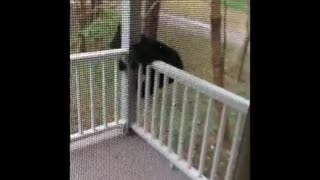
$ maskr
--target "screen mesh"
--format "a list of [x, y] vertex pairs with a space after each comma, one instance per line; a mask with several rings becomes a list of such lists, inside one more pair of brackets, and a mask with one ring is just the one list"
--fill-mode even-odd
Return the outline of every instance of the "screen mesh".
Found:
[[70, 31], [70, 48], [71, 54], [75, 53], [86, 52], [98, 51], [102, 50], [111, 49], [110, 44], [117, 30], [117, 26], [121, 20], [121, 14], [120, 1], [112, 0], [71, 0], [70, 8], [70, 16], [71, 20]]
[[[127, 104], [132, 93], [125, 91], [131, 78], [127, 76], [128, 62], [131, 56], [128, 51], [121, 42], [126, 42], [120, 37], [125, 33], [122, 28], [127, 22], [125, 16], [124, 5], [131, 5], [123, 0], [70, 0], [70, 51], [71, 57], [70, 92], [70, 123], [72, 144], [76, 144], [71, 152], [71, 179], [151, 179], [182, 179], [189, 179], [185, 173], [170, 169], [167, 160], [141, 138], [134, 136], [123, 136], [126, 123], [129, 118], [125, 115]], [[177, 53], [183, 64], [182, 70], [204, 80], [222, 87], [249, 100], [250, 94], [250, 35], [249, 0], [141, 0], [141, 18], [140, 25], [126, 24], [131, 28], [128, 37], [144, 35], [154, 41], [160, 42]], [[156, 141], [162, 141], [164, 147], [168, 148], [176, 155], [186, 162], [190, 162], [190, 166], [197, 170], [201, 169], [203, 177], [210, 179], [221, 125], [222, 108], [207, 94], [201, 93], [191, 85], [178, 81], [171, 82], [158, 89], [154, 84], [163, 83], [163, 78], [150, 74], [150, 86], [147, 85], [146, 66], [136, 78], [137, 82], [141, 82], [140, 90], [144, 92], [144, 97], [140, 97], [141, 93], [137, 84], [137, 114], [136, 125]], [[233, 108], [228, 107], [225, 113], [227, 121], [225, 126], [221, 153], [215, 174], [218, 179], [227, 179], [228, 163], [231, 157], [232, 142], [236, 129], [239, 111]], [[164, 53], [168, 51], [151, 51], [150, 46], [143, 46], [142, 52]], [[135, 31], [132, 27], [141, 25], [141, 32]], [[204, 133], [208, 119], [208, 134], [206, 139]], [[91, 55], [103, 51], [104, 55]], [[157, 72], [154, 67], [149, 66], [150, 70]], [[131, 7], [131, 11], [135, 11], [138, 7]], [[146, 86], [154, 88], [149, 92]], [[142, 59], [146, 56], [135, 55]], [[214, 59], [216, 54], [220, 54], [218, 58]], [[138, 13], [130, 12], [131, 16]], [[159, 55], [155, 57], [168, 57]], [[136, 17], [130, 17], [131, 21]], [[202, 145], [206, 140], [206, 146]], [[130, 2], [135, 5], [139, 4]]]

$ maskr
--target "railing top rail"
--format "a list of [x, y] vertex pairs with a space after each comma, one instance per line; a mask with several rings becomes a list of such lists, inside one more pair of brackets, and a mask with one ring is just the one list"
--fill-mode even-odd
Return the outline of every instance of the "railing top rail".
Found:
[[119, 55], [128, 53], [129, 51], [128, 49], [122, 48], [120, 49], [114, 49], [99, 51], [89, 52], [73, 54], [70, 55], [70, 59], [71, 61], [90, 60], [95, 60], [104, 58], [108, 58]]
[[181, 83], [197, 90], [204, 94], [205, 94], [213, 98], [222, 102], [238, 111], [242, 112], [243, 113], [247, 113], [248, 108], [250, 104], [250, 101], [240, 96], [235, 94], [215, 85], [197, 77], [177, 68], [174, 67], [161, 61], [157, 61], [153, 62], [152, 67], [158, 71], [167, 75]]
[[[215, 85], [197, 77], [179, 69], [172, 66], [161, 61], [156, 61], [152, 63], [152, 67], [160, 72], [165, 74], [177, 80], [177, 81], [195, 89], [215, 99], [220, 101], [237, 110], [243, 113], [246, 113], [250, 103], [250, 101], [240, 96], [235, 94]], [[128, 49], [111, 49], [113, 50], [108, 50], [91, 52], [74, 54], [70, 54], [70, 60], [72, 61], [91, 60], [95, 60], [105, 58], [110, 58], [110, 57], [128, 53]]]

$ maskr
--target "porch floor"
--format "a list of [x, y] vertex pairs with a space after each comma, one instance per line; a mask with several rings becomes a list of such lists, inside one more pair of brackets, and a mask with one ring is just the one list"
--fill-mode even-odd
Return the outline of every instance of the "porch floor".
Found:
[[129, 136], [123, 136], [118, 132], [119, 135], [115, 135], [114, 137], [108, 139], [104, 139], [98, 142], [71, 151], [70, 156], [70, 162], [71, 166], [70, 173], [70, 180], [188, 180], [189, 178], [177, 169], [171, 169], [169, 161], [165, 158], [137, 135]]

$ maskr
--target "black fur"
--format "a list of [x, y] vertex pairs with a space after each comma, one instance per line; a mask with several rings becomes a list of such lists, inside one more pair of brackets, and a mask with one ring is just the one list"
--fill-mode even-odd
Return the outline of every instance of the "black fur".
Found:
[[[156, 60], [160, 60], [177, 68], [184, 69], [183, 64], [179, 55], [174, 49], [159, 41], [150, 39], [143, 35], [142, 35], [139, 43], [135, 44], [130, 47], [129, 64], [131, 64], [131, 67], [135, 69], [138, 67], [138, 64], [142, 64], [143, 70], [143, 74], [146, 75], [146, 66], [150, 64]], [[119, 24], [118, 30], [110, 46], [112, 48], [121, 48], [121, 27]], [[154, 79], [155, 73], [153, 69], [151, 70], [150, 87], [150, 95], [154, 94], [153, 93]], [[119, 67], [120, 71], [126, 70], [126, 65], [121, 59], [119, 62]], [[164, 75], [160, 74], [159, 88], [163, 88], [164, 79]], [[142, 97], [144, 97], [144, 92], [145, 88], [144, 81], [142, 84]], [[173, 83], [173, 79], [169, 78], [169, 83]]]

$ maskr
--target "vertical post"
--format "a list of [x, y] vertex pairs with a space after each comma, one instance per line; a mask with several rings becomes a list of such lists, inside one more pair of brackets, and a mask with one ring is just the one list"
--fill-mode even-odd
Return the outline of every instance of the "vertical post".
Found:
[[187, 86], [184, 87], [183, 102], [182, 109], [181, 120], [179, 134], [178, 152], [179, 159], [182, 159], [182, 154], [184, 142], [184, 135], [185, 119], [185, 115], [187, 106], [188, 88]]
[[103, 124], [106, 129], [107, 126], [107, 93], [106, 76], [106, 72], [105, 74], [106, 69], [105, 65], [105, 61], [102, 61], [102, 95], [103, 107], [102, 111], [103, 109]]
[[[123, 18], [123, 22], [124, 24], [122, 26], [124, 31], [122, 31], [128, 34], [126, 35], [122, 35], [123, 38], [124, 36], [130, 43], [128, 44], [133, 44], [137, 43], [140, 39], [141, 28], [140, 24], [141, 20], [140, 14], [141, 8], [141, 0], [123, 0], [123, 4], [122, 8], [124, 8], [123, 15], [126, 14]], [[128, 131], [132, 123], [136, 121], [136, 117], [137, 87], [137, 69], [132, 69], [130, 63], [128, 63], [128, 67], [127, 76], [128, 82], [127, 86], [128, 92], [128, 102], [126, 106], [127, 108], [127, 121], [125, 129], [126, 133], [130, 132]], [[124, 44], [122, 48], [127, 48], [129, 49], [129, 45], [128, 47], [124, 42]], [[125, 26], [126, 22], [129, 26]], [[126, 41], [122, 38], [122, 42]], [[129, 51], [129, 58], [131, 52]]]
[[161, 111], [160, 114], [160, 124], [159, 137], [159, 141], [162, 146], [163, 143], [164, 126], [165, 110], [167, 99], [166, 99], [167, 97], [167, 90], [168, 78], [165, 74], [164, 77], [164, 83], [162, 93]]
[[155, 78], [154, 89], [153, 98], [152, 113], [152, 117], [151, 132], [154, 138], [156, 137], [155, 127], [155, 123], [157, 107], [158, 101], [157, 103], [158, 99], [158, 95], [159, 81], [159, 72], [154, 70], [155, 72]]
[[212, 166], [210, 177], [210, 180], [213, 180], [218, 179], [217, 176], [218, 167], [221, 155], [222, 150], [223, 140], [225, 132], [227, 121], [226, 115], [227, 107], [228, 106], [224, 105], [222, 111], [219, 127], [217, 139], [216, 148], [214, 152], [214, 154]]
[[91, 129], [94, 133], [95, 129], [95, 111], [94, 94], [94, 88], [93, 90], [94, 86], [93, 69], [93, 65], [91, 62], [89, 68], [89, 83], [90, 99], [90, 115], [91, 125]]
[[114, 61], [114, 123], [115, 121], [118, 125], [119, 118], [118, 117], [118, 111], [119, 113], [118, 106], [119, 108], [118, 103], [119, 103], [118, 98], [118, 88], [119, 90], [118, 85], [119, 81], [118, 68], [118, 63], [119, 63], [118, 61]]
[[250, 179], [250, 106], [247, 115], [246, 122], [245, 120], [244, 130], [240, 147], [238, 158], [236, 163], [235, 172], [233, 180], [245, 180]]
[[[132, 0], [122, 0], [121, 8], [122, 12], [121, 27], [121, 48], [123, 49], [127, 49], [129, 52], [131, 25], [130, 26], [131, 18], [130, 20], [131, 13], [131, 7]], [[132, 76], [129, 74], [130, 68], [127, 72], [123, 71], [120, 74], [121, 83], [120, 90], [121, 95], [120, 104], [120, 111], [121, 119], [124, 121], [129, 122], [128, 117], [131, 117], [128, 115], [129, 111], [128, 113], [129, 106], [128, 108], [129, 99], [131, 95], [128, 93], [131, 91], [129, 83], [129, 78]], [[122, 57], [122, 59], [128, 62], [128, 55]]]
[[82, 127], [82, 121], [81, 110], [80, 93], [80, 84], [79, 77], [78, 68], [75, 64], [76, 68], [75, 66], [75, 72], [76, 88], [76, 96], [77, 110], [78, 120], [77, 118], [78, 122], [78, 132], [81, 134], [83, 134]]
[[235, 127], [233, 139], [231, 148], [230, 155], [226, 171], [225, 176], [225, 180], [232, 180], [233, 175], [236, 161], [239, 153], [239, 148], [241, 140], [241, 134], [243, 130], [243, 124], [242, 113], [238, 112], [238, 116], [237, 121]]
[[131, 27], [130, 24], [131, 18], [130, 20], [131, 10], [135, 10], [133, 9], [131, 4], [135, 1], [131, 0], [122, 0], [121, 9], [122, 14], [121, 15], [122, 19], [121, 20], [121, 48], [124, 49], [129, 49], [130, 39], [130, 31]]
[[209, 125], [209, 121], [211, 120], [211, 116], [212, 100], [214, 99], [210, 98], [209, 97], [207, 108], [206, 120], [205, 123], [203, 137], [201, 149], [199, 171], [199, 176], [200, 178], [203, 174], [204, 167], [206, 154], [207, 153], [207, 149], [209, 132], [210, 130], [209, 131], [210, 126]]
[[[120, 105], [120, 119], [126, 121], [127, 121], [128, 118], [127, 117], [128, 109], [127, 111], [128, 97], [128, 73], [123, 71], [124, 72], [120, 72], [120, 92], [121, 96]], [[122, 56], [123, 59], [127, 59], [127, 57], [126, 56]], [[117, 122], [116, 120], [117, 124], [118, 124], [118, 119]], [[117, 66], [116, 69], [118, 68]]]
[[176, 101], [177, 82], [178, 81], [174, 81], [173, 88], [172, 97], [171, 110], [170, 115], [169, 132], [168, 144], [169, 152], [173, 152], [172, 147], [173, 140], [174, 126], [175, 111]]
[[192, 161], [194, 149], [195, 137], [197, 128], [198, 112], [199, 102], [199, 98], [200, 94], [198, 90], [196, 93], [194, 109], [193, 116], [192, 126], [190, 138], [190, 141], [188, 154], [188, 158], [187, 163], [188, 161], [188, 166], [191, 167], [192, 165]]
[[148, 117], [150, 97], [150, 72], [151, 68], [149, 64], [146, 68], [146, 72], [145, 89], [145, 98], [144, 115], [144, 129], [146, 133], [148, 130], [148, 118], [150, 117]]
[[141, 110], [141, 106], [140, 108], [141, 102], [141, 97], [142, 75], [142, 66], [140, 63], [138, 66], [138, 71], [137, 84], [138, 82], [137, 87], [138, 85], [137, 90], [137, 101], [136, 112], [137, 110], [136, 115], [136, 121], [140, 127], [141, 123], [142, 124], [140, 116]]
[[[129, 49], [129, 42], [130, 42], [129, 38], [130, 26], [129, 28], [130, 18], [130, 0], [123, 0], [121, 6], [121, 10], [122, 14], [121, 15], [122, 19], [121, 20], [121, 48], [124, 49]], [[120, 119], [124, 121], [128, 121], [128, 114], [127, 107], [128, 109], [127, 103], [128, 105], [128, 72], [123, 71], [121, 72], [120, 73]], [[118, 88], [118, 83], [116, 83], [115, 86], [115, 99], [117, 103], [118, 101], [118, 96], [117, 98]], [[122, 60], [127, 61], [127, 56], [122, 56], [121, 58]], [[115, 64], [115, 70], [118, 70], [118, 63]], [[116, 119], [117, 125], [118, 123], [118, 119]], [[118, 106], [117, 104], [114, 106]]]

